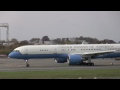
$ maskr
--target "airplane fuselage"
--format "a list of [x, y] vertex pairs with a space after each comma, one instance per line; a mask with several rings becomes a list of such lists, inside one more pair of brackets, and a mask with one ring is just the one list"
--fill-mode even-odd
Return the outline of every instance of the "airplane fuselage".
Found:
[[[20, 59], [18, 58], [23, 59], [29, 58], [27, 59], [34, 58], [56, 58], [65, 57], [69, 55], [70, 54], [77, 54], [77, 53], [81, 55], [87, 52], [87, 53], [91, 52], [106, 51], [112, 50], [116, 50], [117, 51], [113, 53], [108, 55], [102, 55], [104, 56], [100, 58], [104, 58], [119, 57], [120, 57], [120, 44], [87, 44], [81, 45], [83, 44], [73, 45], [75, 44], [71, 45], [32, 45], [22, 46], [15, 49], [14, 49], [13, 53], [17, 51], [20, 51], [17, 53], [19, 53], [24, 56], [22, 56], [17, 58]], [[106, 56], [108, 57], [105, 57]]]
[[33, 59], [38, 58], [36, 59], [43, 58], [54, 58], [59, 62], [57, 63], [62, 62], [62, 63], [67, 62], [68, 58], [69, 60], [72, 64], [81, 62], [87, 58], [93, 58], [91, 59], [98, 58], [113, 58], [120, 57], [120, 44], [72, 44], [70, 45], [28, 45], [19, 47], [13, 50], [9, 55], [10, 58], [25, 59], [23, 60]]

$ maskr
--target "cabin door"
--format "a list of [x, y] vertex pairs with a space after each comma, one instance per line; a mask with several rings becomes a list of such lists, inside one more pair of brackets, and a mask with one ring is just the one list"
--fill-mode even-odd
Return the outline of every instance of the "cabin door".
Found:
[[57, 54], [57, 48], [55, 48], [54, 53], [55, 54]]
[[28, 55], [28, 49], [25, 49], [25, 55]]
[[57, 54], [57, 47], [55, 47], [54, 50], [54, 54]]

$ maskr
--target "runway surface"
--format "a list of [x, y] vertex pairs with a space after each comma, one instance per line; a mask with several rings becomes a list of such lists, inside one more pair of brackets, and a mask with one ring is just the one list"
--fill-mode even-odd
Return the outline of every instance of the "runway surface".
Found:
[[[120, 60], [110, 59], [93, 59], [92, 62], [94, 62], [95, 65], [93, 66], [83, 66], [75, 65], [69, 66], [68, 63], [57, 63], [52, 59], [30, 59], [29, 61], [30, 67], [26, 67], [26, 64], [24, 60], [20, 59], [0, 58], [0, 71], [32, 71], [47, 70], [80, 70], [84, 69], [88, 70], [101, 69], [120, 69]], [[112, 62], [113, 64], [113, 65], [111, 64]]]

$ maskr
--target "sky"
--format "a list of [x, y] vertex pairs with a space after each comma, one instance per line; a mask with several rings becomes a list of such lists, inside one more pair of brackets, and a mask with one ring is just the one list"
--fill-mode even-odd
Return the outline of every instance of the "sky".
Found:
[[[82, 36], [85, 37], [89, 37], [96, 38], [100, 40], [107, 39], [113, 40], [117, 42], [119, 42], [120, 40], [120, 11], [0, 11], [0, 23], [8, 23], [9, 25], [9, 40], [12, 40], [10, 39], [15, 38], [20, 41], [23, 40], [29, 40], [33, 38], [40, 38], [40, 40], [43, 36], [47, 36], [51, 39], [60, 38], [67, 38], [78, 37]], [[6, 30], [8, 30], [4, 27], [0, 27], [0, 39], [2, 40], [6, 40]]]

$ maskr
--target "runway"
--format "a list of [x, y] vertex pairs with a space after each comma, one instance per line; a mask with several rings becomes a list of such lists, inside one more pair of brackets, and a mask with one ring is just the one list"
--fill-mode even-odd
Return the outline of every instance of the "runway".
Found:
[[[20, 59], [16, 59], [4, 58], [0, 58], [0, 71], [32, 71], [47, 70], [77, 70], [84, 69], [88, 70], [101, 69], [120, 69], [120, 60], [110, 59], [93, 59], [92, 62], [94, 62], [95, 65], [93, 66], [85, 66], [75, 65], [69, 66], [68, 63], [57, 63], [52, 59], [30, 59], [29, 61], [30, 67], [26, 67], [26, 64], [24, 60]], [[113, 64], [113, 65], [111, 64], [112, 62]]]

